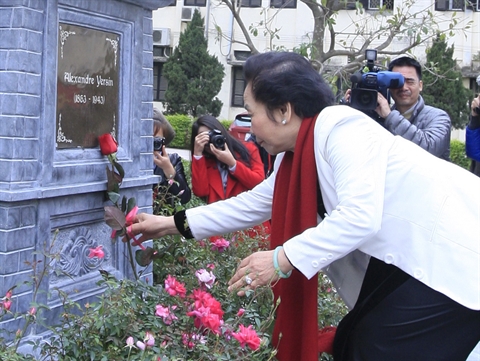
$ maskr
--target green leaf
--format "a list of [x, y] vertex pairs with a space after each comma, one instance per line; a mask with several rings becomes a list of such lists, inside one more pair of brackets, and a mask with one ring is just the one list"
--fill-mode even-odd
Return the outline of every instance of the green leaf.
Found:
[[149, 265], [152, 261], [153, 260], [155, 255], [154, 254], [155, 251], [150, 247], [148, 247], [144, 250], [137, 250], [135, 254], [135, 259], [136, 261], [140, 266], [145, 267]]
[[120, 230], [124, 228], [126, 222], [125, 215], [121, 210], [114, 206], [106, 206], [104, 207], [105, 213], [104, 218], [106, 223], [113, 229], [116, 230]]
[[121, 208], [122, 212], [126, 212], [127, 206], [127, 198], [128, 197], [124, 196], [123, 195]]
[[115, 192], [106, 192], [108, 193], [108, 197], [110, 200], [111, 201], [115, 204], [117, 204], [117, 203], [120, 198], [120, 194], [119, 194]]
[[123, 168], [118, 162], [114, 161], [113, 164], [115, 168], [118, 172], [121, 178], [122, 181], [125, 175], [125, 172]]
[[135, 207], [136, 203], [136, 199], [133, 197], [131, 198], [129, 198], [128, 201], [127, 214]]

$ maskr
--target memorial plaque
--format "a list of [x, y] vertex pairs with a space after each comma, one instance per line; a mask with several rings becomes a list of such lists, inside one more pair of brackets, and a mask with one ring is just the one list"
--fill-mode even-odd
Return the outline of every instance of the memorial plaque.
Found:
[[79, 148], [93, 148], [98, 146], [98, 136], [105, 133], [111, 133], [117, 140], [118, 119], [120, 38], [118, 34], [95, 30], [88, 28], [69, 24], [59, 23], [58, 53], [56, 130], [56, 149]]

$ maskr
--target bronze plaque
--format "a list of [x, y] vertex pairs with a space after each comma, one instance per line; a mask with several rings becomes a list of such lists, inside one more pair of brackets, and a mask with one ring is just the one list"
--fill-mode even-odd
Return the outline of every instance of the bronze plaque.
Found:
[[88, 28], [69, 24], [59, 23], [57, 83], [56, 144], [57, 149], [76, 148], [93, 148], [98, 146], [98, 136], [110, 132], [117, 140], [119, 97], [120, 38], [118, 34], [95, 30]]

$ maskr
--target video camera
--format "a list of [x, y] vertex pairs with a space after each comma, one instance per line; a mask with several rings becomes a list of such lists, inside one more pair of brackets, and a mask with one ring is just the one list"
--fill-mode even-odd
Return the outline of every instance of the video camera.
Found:
[[353, 74], [350, 79], [352, 82], [352, 90], [349, 105], [356, 109], [364, 111], [373, 110], [377, 107], [377, 96], [379, 91], [389, 102], [390, 98], [388, 91], [388, 88], [401, 88], [404, 84], [404, 79], [403, 75], [397, 72], [386, 71], [380, 71], [378, 67], [374, 65], [377, 58], [377, 50], [373, 49], [367, 49], [365, 54], [366, 60], [366, 66]]

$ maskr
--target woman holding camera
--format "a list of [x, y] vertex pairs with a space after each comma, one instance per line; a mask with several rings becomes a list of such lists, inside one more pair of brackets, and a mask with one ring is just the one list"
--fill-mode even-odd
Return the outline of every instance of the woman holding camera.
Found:
[[168, 154], [165, 148], [175, 138], [175, 131], [163, 114], [156, 108], [154, 108], [153, 116], [154, 126], [154, 174], [160, 176], [159, 183], [154, 186], [154, 197], [157, 201], [154, 204], [154, 213], [158, 214], [160, 210], [165, 202], [173, 206], [173, 196], [179, 197], [180, 203], [185, 204], [190, 201], [191, 195], [191, 191], [186, 180], [182, 159], [177, 153]]
[[193, 123], [191, 141], [192, 161], [191, 165], [192, 173], [192, 190], [195, 195], [205, 199], [208, 204], [229, 198], [251, 189], [265, 179], [264, 167], [257, 147], [252, 143], [243, 143], [231, 136], [217, 119], [209, 114], [200, 117]]
[[[253, 253], [241, 262], [229, 283], [229, 290], [241, 296], [261, 286], [272, 285], [277, 307], [271, 344], [278, 347], [276, 358], [281, 361], [317, 361], [321, 351], [333, 351], [335, 361], [379, 360], [384, 361], [464, 361], [480, 339], [480, 179], [464, 169], [435, 156], [408, 140], [392, 134], [361, 112], [353, 108], [334, 104], [335, 97], [330, 87], [307, 59], [293, 52], [269, 52], [249, 56], [244, 65], [245, 107], [252, 118], [252, 130], [261, 146], [271, 154], [277, 154], [273, 174], [252, 190], [224, 201], [179, 212], [174, 217], [158, 217], [139, 213], [128, 232], [139, 236], [137, 243], [168, 234], [181, 234], [189, 238], [201, 239], [212, 234], [240, 229], [272, 218], [271, 251]], [[321, 269], [325, 271], [351, 310], [339, 324], [331, 345], [324, 341], [324, 333], [318, 331], [318, 274]]]

